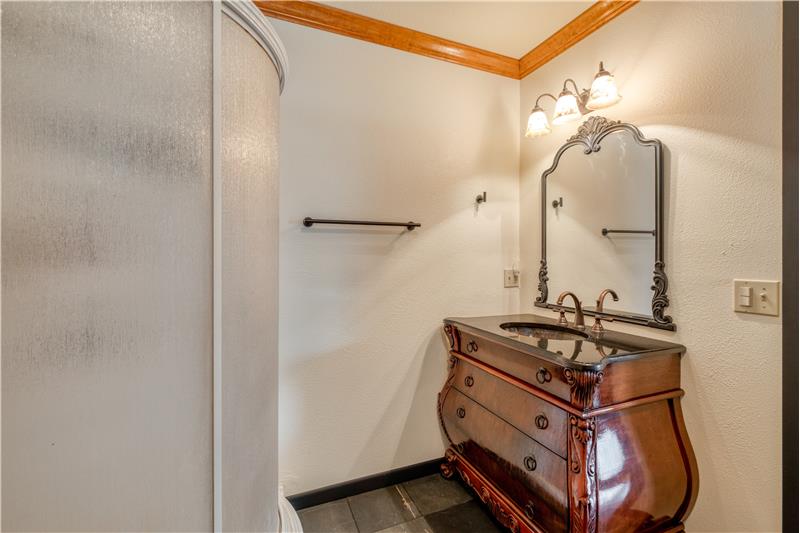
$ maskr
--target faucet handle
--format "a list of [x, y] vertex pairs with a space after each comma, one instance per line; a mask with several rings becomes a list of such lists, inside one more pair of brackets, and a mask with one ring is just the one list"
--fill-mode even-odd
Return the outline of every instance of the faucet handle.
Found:
[[595, 312], [595, 320], [594, 324], [591, 329], [592, 332], [597, 334], [601, 333], [605, 330], [601, 322], [603, 320], [610, 322], [614, 321], [613, 317], [608, 316]]
[[558, 325], [567, 327], [568, 326], [568, 322], [565, 315], [565, 311], [563, 306], [558, 310], [559, 314]]

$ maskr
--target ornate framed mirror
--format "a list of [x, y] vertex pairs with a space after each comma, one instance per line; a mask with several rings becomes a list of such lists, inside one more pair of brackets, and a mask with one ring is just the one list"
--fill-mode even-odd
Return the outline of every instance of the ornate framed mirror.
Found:
[[[601, 315], [615, 320], [675, 331], [674, 321], [665, 312], [669, 304], [664, 254], [663, 147], [659, 139], [646, 139], [636, 126], [593, 115], [556, 152], [552, 165], [543, 173], [541, 183], [541, 256], [536, 306], [557, 310], [563, 307], [553, 303], [561, 292], [571, 290], [585, 303], [593, 302], [604, 288], [613, 289], [620, 298], [617, 302], [607, 302]], [[586, 315], [598, 314], [595, 306], [583, 306]]]

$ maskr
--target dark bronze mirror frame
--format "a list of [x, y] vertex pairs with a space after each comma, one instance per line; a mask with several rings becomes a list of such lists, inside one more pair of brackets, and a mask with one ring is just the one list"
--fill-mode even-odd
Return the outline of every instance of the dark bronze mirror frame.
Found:
[[[639, 145], [654, 147], [655, 153], [655, 258], [653, 276], [652, 316], [632, 313], [603, 311], [600, 315], [610, 317], [617, 321], [674, 331], [676, 327], [671, 316], [664, 314], [669, 305], [667, 276], [665, 272], [663, 221], [664, 214], [663, 199], [663, 147], [660, 139], [646, 139], [640, 130], [632, 124], [609, 120], [600, 116], [593, 116], [588, 118], [556, 153], [552, 165], [543, 173], [541, 183], [541, 258], [538, 276], [538, 295], [533, 305], [537, 307], [560, 310], [562, 307], [548, 302], [548, 277], [546, 247], [546, 222], [547, 204], [546, 189], [547, 177], [554, 172], [563, 153], [571, 147], [582, 146], [584, 154], [589, 155], [600, 150], [600, 143], [610, 132], [627, 131]], [[584, 309], [584, 314], [593, 316], [598, 314], [593, 308]], [[571, 308], [563, 307], [567, 311], [575, 311]]]

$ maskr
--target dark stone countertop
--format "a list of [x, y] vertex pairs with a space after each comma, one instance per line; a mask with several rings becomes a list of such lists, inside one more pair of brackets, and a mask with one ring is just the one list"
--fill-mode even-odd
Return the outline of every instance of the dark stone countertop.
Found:
[[597, 336], [590, 331], [592, 319], [587, 317], [588, 324], [582, 331], [589, 337], [581, 340], [548, 339], [528, 336], [505, 330], [499, 327], [503, 324], [516, 323], [532, 323], [556, 325], [558, 321], [553, 318], [530, 314], [478, 317], [452, 317], [444, 319], [444, 323], [455, 325], [459, 330], [478, 335], [518, 351], [551, 361], [561, 366], [579, 369], [602, 369], [609, 363], [644, 357], [665, 352], [676, 352], [683, 354], [686, 348], [682, 345], [641, 336], [617, 332], [607, 329]]

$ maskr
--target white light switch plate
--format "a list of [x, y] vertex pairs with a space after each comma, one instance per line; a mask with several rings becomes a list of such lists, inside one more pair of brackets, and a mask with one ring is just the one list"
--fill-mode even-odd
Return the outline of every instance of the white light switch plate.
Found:
[[519, 271], [512, 269], [505, 269], [504, 272], [504, 288], [510, 288], [519, 287]]
[[743, 313], [767, 315], [772, 316], [778, 316], [779, 310], [780, 281], [752, 280], [743, 280], [735, 279], [734, 284], [733, 299], [734, 311]]

